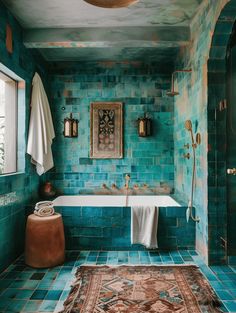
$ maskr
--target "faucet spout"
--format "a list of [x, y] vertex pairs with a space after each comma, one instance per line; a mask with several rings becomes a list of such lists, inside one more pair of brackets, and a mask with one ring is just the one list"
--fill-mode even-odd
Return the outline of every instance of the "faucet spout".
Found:
[[129, 187], [130, 176], [131, 175], [127, 174], [125, 176], [125, 188], [128, 189]]

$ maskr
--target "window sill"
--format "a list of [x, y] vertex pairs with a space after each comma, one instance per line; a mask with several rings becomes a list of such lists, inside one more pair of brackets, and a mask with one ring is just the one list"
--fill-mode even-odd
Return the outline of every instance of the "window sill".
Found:
[[0, 174], [0, 179], [3, 178], [11, 177], [14, 176], [18, 176], [23, 175], [26, 173], [24, 172], [21, 171], [17, 172], [3, 174]]

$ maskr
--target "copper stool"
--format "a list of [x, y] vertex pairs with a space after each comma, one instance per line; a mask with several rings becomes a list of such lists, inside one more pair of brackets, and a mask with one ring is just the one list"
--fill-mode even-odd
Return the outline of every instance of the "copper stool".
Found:
[[53, 215], [48, 217], [40, 217], [33, 214], [29, 215], [27, 220], [26, 229], [25, 252], [25, 263], [30, 266], [36, 268], [46, 268], [55, 266], [59, 265], [63, 263], [65, 259], [65, 246], [64, 229], [61, 214], [57, 213]]

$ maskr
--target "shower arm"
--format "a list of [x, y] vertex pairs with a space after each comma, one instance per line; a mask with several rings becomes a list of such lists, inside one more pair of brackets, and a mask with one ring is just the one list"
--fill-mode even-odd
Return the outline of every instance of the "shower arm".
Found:
[[184, 69], [182, 70], [176, 70], [172, 73], [171, 84], [172, 86], [171, 91], [173, 92], [175, 91], [174, 84], [175, 78], [175, 74], [180, 73], [188, 72], [192, 72], [192, 69]]

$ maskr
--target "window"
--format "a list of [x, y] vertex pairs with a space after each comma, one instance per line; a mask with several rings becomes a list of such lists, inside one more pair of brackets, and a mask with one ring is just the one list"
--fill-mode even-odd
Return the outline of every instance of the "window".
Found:
[[25, 163], [25, 81], [18, 76], [2, 64], [0, 62], [0, 175], [5, 174], [15, 173], [19, 171], [24, 171]]

